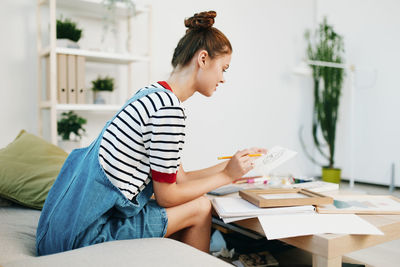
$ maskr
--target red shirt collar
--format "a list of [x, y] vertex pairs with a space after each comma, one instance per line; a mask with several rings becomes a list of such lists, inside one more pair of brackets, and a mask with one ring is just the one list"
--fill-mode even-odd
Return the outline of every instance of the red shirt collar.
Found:
[[166, 89], [171, 91], [172, 92], [173, 92], [170, 86], [169, 85], [166, 81], [159, 81], [158, 83], [163, 87]]

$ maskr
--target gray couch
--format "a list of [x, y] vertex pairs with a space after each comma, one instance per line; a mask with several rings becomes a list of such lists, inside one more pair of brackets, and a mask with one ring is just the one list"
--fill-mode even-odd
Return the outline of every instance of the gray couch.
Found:
[[8, 204], [5, 207], [4, 202], [0, 210], [0, 266], [5, 267], [18, 266], [56, 266], [60, 267], [65, 266], [83, 266], [87, 267], [112, 266], [116, 266], [120, 267], [127, 266], [198, 266], [204, 267], [205, 266], [233, 266], [229, 264], [183, 243], [167, 238], [156, 238], [116, 241], [99, 244], [66, 252], [40, 257], [35, 257], [35, 236], [38, 220], [40, 215], [40, 211], [19, 206], [15, 204]]

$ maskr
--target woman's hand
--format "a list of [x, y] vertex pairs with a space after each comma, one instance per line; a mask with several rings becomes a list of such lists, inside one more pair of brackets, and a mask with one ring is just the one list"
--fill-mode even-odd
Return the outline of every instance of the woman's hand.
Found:
[[240, 178], [248, 172], [254, 168], [254, 161], [256, 160], [256, 156], [255, 158], [247, 156], [250, 154], [254, 154], [259, 153], [266, 154], [267, 150], [266, 149], [258, 148], [249, 148], [251, 149], [247, 149], [236, 152], [234, 156], [230, 159], [227, 165], [223, 171], [228, 176], [233, 180]]

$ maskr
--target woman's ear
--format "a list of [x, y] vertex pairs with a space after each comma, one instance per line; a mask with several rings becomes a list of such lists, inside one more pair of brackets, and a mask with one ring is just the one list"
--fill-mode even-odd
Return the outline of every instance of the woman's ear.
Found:
[[208, 56], [209, 56], [207, 51], [205, 50], [201, 50], [198, 54], [197, 61], [198, 63], [200, 68], [204, 68], [206, 65], [206, 61], [208, 60]]

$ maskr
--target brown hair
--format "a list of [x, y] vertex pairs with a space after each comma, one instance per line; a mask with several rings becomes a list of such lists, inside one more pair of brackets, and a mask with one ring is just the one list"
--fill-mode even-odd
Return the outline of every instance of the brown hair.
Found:
[[192, 59], [194, 55], [199, 49], [203, 49], [207, 51], [209, 56], [213, 58], [218, 55], [232, 53], [232, 47], [226, 36], [220, 31], [213, 26], [215, 20], [214, 19], [217, 15], [215, 11], [210, 11], [193, 14], [195, 16], [185, 19], [184, 23], [187, 28], [186, 33], [180, 40], [176, 48], [175, 48], [172, 60], [172, 65], [174, 68], [178, 66], [185, 66]]

